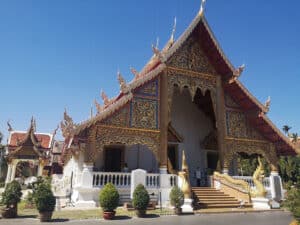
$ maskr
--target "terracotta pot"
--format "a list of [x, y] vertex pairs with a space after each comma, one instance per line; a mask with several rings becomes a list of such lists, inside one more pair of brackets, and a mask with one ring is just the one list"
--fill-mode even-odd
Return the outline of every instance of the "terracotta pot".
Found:
[[146, 210], [136, 210], [136, 213], [137, 217], [141, 218], [145, 217], [146, 213]]
[[174, 213], [177, 215], [181, 215], [182, 213], [182, 208], [174, 208]]
[[12, 207], [3, 208], [1, 212], [2, 217], [5, 218], [16, 218], [17, 216], [17, 206], [10, 206]]
[[40, 216], [40, 222], [47, 222], [51, 221], [52, 216], [53, 212], [52, 211], [50, 212], [39, 212]]
[[106, 211], [104, 212], [103, 213], [103, 218], [107, 220], [112, 220], [115, 216], [116, 211], [115, 213], [115, 211], [111, 211], [111, 212]]

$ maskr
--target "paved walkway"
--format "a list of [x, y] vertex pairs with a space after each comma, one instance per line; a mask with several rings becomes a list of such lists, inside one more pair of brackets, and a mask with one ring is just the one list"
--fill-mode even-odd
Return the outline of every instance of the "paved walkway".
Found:
[[[49, 224], [56, 225], [54, 224], [79, 225], [96, 225], [103, 224], [118, 225], [120, 224], [125, 225], [129, 224], [136, 225], [144, 224], [143, 225], [207, 225], [288, 225], [292, 221], [292, 217], [290, 213], [278, 211], [276, 212], [246, 213], [217, 214], [203, 214], [179, 216], [165, 216], [159, 217], [139, 218], [133, 218], [125, 217], [110, 221], [100, 220], [79, 220], [75, 221], [61, 220], [53, 221], [50, 223], [42, 223], [45, 224]], [[28, 225], [41, 224], [38, 219], [28, 218], [20, 218], [16, 219], [0, 219], [0, 225], [13, 225], [17, 224]]]

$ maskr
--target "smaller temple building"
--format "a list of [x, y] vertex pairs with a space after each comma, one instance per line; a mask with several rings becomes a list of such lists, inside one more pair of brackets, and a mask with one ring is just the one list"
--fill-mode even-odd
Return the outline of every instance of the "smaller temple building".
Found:
[[19, 181], [22, 184], [26, 185], [30, 183], [35, 180], [37, 176], [48, 175], [54, 173], [58, 173], [62, 170], [58, 164], [60, 154], [58, 148], [58, 143], [54, 141], [54, 137], [56, 132], [55, 130], [53, 134], [49, 133], [40, 133], [36, 132], [36, 122], [32, 117], [29, 127], [27, 131], [14, 131], [8, 122], [9, 128], [9, 133], [6, 156], [8, 163], [8, 169], [5, 183], [8, 183], [15, 179]]

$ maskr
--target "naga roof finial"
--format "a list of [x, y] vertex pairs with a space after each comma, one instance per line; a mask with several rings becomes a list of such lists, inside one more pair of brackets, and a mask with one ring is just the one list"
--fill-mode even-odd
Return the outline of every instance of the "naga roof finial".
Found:
[[204, 8], [205, 6], [206, 0], [201, 0], [201, 4], [199, 12], [199, 14], [197, 15], [202, 16], [204, 12]]
[[101, 104], [97, 102], [96, 98], [94, 101], [94, 105], [95, 104], [97, 110], [97, 114], [99, 114], [102, 110], [103, 112], [103, 106], [101, 106]]
[[108, 97], [102, 89], [101, 94], [101, 96], [104, 103], [104, 105], [108, 105], [109, 103], [109, 98]]
[[138, 78], [140, 74], [139, 73], [135, 68], [131, 67], [130, 68], [131, 73], [135, 76], [135, 80], [136, 79]]
[[244, 70], [245, 68], [245, 64], [243, 64], [237, 68], [233, 71], [233, 76], [229, 81], [229, 83], [232, 83], [238, 79]]
[[270, 110], [271, 98], [269, 95], [264, 105], [266, 109], [266, 113], [267, 112]]
[[121, 92], [125, 94], [128, 92], [128, 85], [127, 85], [125, 80], [122, 76], [120, 72], [119, 70], [117, 74], [120, 87]]
[[61, 121], [60, 126], [62, 131], [63, 137], [67, 137], [71, 135], [76, 127], [76, 126], [73, 121], [73, 120], [68, 114], [66, 108], [65, 109], [63, 117], [63, 121]]

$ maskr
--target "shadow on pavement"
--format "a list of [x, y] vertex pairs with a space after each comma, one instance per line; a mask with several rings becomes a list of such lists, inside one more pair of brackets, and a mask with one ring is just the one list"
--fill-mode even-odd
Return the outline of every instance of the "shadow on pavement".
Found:
[[126, 216], [116, 216], [115, 215], [114, 220], [127, 220], [132, 219], [132, 217]]

